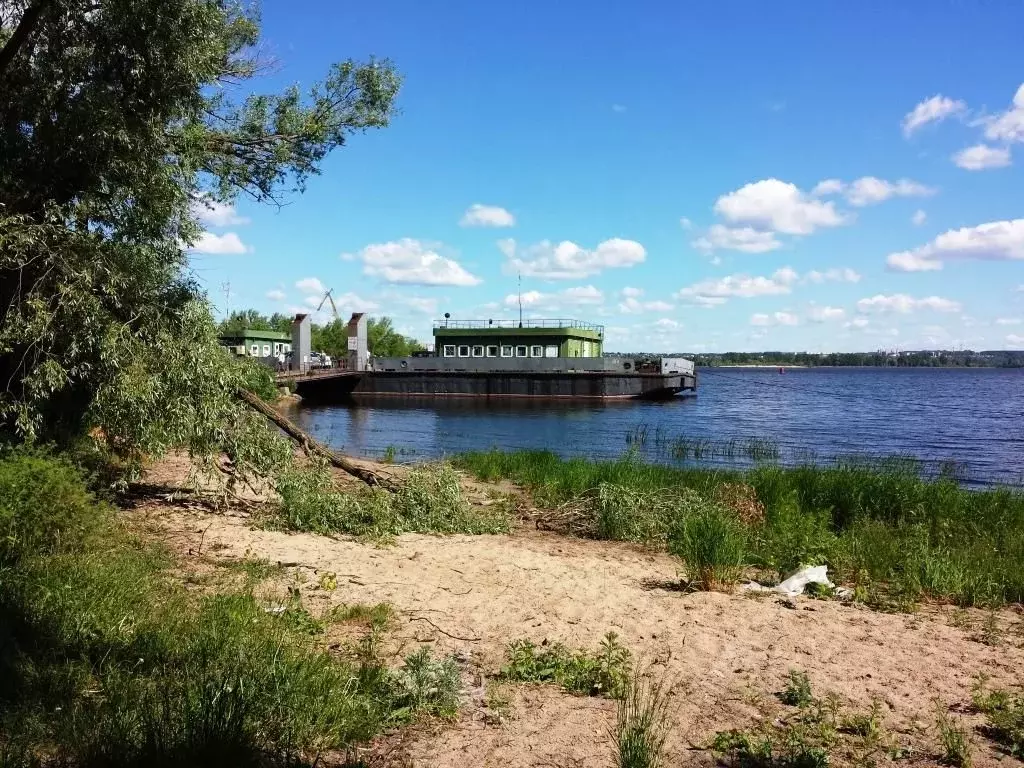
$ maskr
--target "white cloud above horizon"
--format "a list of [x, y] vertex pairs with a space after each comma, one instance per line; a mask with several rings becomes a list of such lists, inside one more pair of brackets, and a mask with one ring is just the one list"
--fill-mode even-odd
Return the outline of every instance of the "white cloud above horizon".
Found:
[[461, 227], [484, 227], [503, 228], [515, 226], [516, 221], [514, 215], [503, 207], [473, 203], [466, 211], [459, 222]]
[[238, 255], [252, 252], [253, 248], [244, 244], [238, 235], [232, 231], [219, 235], [207, 231], [201, 233], [198, 240], [188, 249], [192, 252], [200, 254], [221, 255]]
[[215, 227], [237, 226], [250, 223], [249, 219], [238, 214], [234, 204], [217, 201], [207, 193], [200, 193], [192, 199], [190, 206], [190, 214], [204, 225]]
[[399, 240], [368, 245], [355, 254], [342, 254], [342, 260], [358, 260], [362, 262], [364, 274], [394, 284], [465, 287], [478, 285], [482, 280], [468, 271], [452, 257], [442, 255], [438, 250], [441, 246], [411, 238], [403, 238]]
[[982, 121], [985, 125], [985, 138], [991, 141], [1016, 142], [1024, 142], [1024, 84], [1021, 84], [1016, 91], [1010, 107], [1006, 110]]
[[921, 298], [915, 298], [905, 294], [894, 294], [890, 295], [879, 294], [859, 300], [856, 305], [858, 311], [864, 314], [881, 314], [890, 313], [907, 314], [920, 310], [929, 310], [947, 313], [959, 313], [962, 309], [960, 302], [937, 296], [932, 296]]
[[1004, 260], [1024, 260], [1024, 218], [1015, 220], [990, 222], [971, 227], [966, 227], [942, 233], [930, 242], [915, 249], [890, 254], [887, 258], [888, 268], [893, 271], [912, 272], [937, 271], [942, 270], [945, 261], [955, 259]]
[[973, 171], [1007, 167], [1011, 165], [1011, 154], [1008, 147], [992, 147], [985, 144], [979, 144], [964, 149], [954, 154], [952, 158], [955, 165], [963, 169]]
[[644, 262], [647, 254], [643, 246], [636, 241], [618, 238], [612, 238], [601, 242], [592, 250], [585, 249], [571, 241], [563, 241], [556, 244], [546, 240], [520, 249], [513, 239], [509, 238], [498, 242], [498, 246], [506, 258], [505, 269], [506, 273], [553, 280], [580, 279], [596, 275], [607, 269], [628, 268]]
[[966, 115], [967, 105], [963, 100], [955, 100], [940, 94], [936, 94], [916, 105], [913, 110], [905, 115], [902, 122], [903, 135], [908, 138], [927, 124], [940, 122], [950, 117]]

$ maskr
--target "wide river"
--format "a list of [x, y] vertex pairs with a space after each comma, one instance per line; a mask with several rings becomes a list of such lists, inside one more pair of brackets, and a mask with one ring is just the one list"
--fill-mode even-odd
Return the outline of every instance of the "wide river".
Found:
[[396, 461], [414, 461], [478, 449], [549, 449], [565, 456], [616, 458], [632, 447], [651, 460], [667, 463], [746, 466], [767, 454], [785, 463], [855, 455], [908, 456], [920, 459], [927, 471], [938, 471], [954, 463], [959, 476], [972, 485], [1024, 482], [1024, 369], [903, 369], [847, 368], [788, 369], [714, 368], [699, 371], [698, 394], [663, 402], [567, 403], [433, 399], [401, 400], [383, 399], [367, 404], [295, 408], [294, 416], [305, 429], [335, 448], [357, 456], [380, 457], [391, 447]]

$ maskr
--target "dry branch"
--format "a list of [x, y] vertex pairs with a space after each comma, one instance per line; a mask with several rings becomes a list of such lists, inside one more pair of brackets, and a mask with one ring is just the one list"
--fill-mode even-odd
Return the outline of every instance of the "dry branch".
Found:
[[322, 457], [334, 466], [359, 479], [368, 485], [395, 492], [396, 486], [392, 481], [373, 471], [360, 466], [347, 457], [332, 451], [320, 443], [252, 392], [240, 388], [237, 394], [245, 402], [271, 421], [300, 445], [307, 454]]

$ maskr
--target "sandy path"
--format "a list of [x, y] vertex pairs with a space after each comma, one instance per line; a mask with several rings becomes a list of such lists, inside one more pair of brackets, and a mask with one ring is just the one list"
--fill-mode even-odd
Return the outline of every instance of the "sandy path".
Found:
[[[262, 558], [338, 574], [338, 589], [330, 594], [316, 588], [316, 578], [308, 579], [305, 598], [312, 608], [332, 602], [388, 602], [404, 613], [399, 634], [410, 642], [431, 642], [438, 650], [467, 652], [485, 673], [499, 668], [507, 640], [525, 636], [592, 648], [611, 630], [660, 677], [673, 683], [672, 709], [675, 728], [669, 743], [679, 763], [708, 762], [707, 754], [686, 749], [725, 727], [746, 727], [779, 708], [772, 695], [789, 669], [807, 670], [817, 694], [833, 691], [865, 709], [874, 697], [885, 703], [885, 727], [921, 744], [934, 742], [935, 700], [947, 706], [967, 704], [977, 674], [986, 673], [996, 686], [1020, 684], [1024, 652], [1010, 641], [993, 648], [972, 640], [964, 630], [950, 626], [940, 610], [916, 616], [886, 614], [837, 603], [800, 599], [795, 610], [774, 599], [712, 593], [683, 594], [664, 587], [676, 574], [672, 558], [624, 544], [569, 539], [544, 533], [503, 536], [402, 536], [393, 547], [382, 549], [351, 541], [250, 529], [241, 518], [150, 510], [147, 516], [182, 553], [195, 546], [205, 529], [204, 550], [219, 558]], [[615, 706], [610, 702], [564, 695], [549, 688], [521, 687], [514, 693], [516, 717], [498, 726], [468, 715], [457, 727], [417, 739], [408, 746], [409, 765], [460, 766], [610, 765], [607, 732]], [[975, 765], [995, 764], [999, 756], [976, 737]]]

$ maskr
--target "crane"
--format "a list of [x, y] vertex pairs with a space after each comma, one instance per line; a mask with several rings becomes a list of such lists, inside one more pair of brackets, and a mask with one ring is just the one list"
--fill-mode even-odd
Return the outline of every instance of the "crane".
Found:
[[339, 320], [340, 319], [332, 296], [333, 288], [327, 290], [323, 298], [317, 308], [318, 313], [321, 310], [325, 302], [329, 302], [331, 307], [332, 313], [335, 320]]

